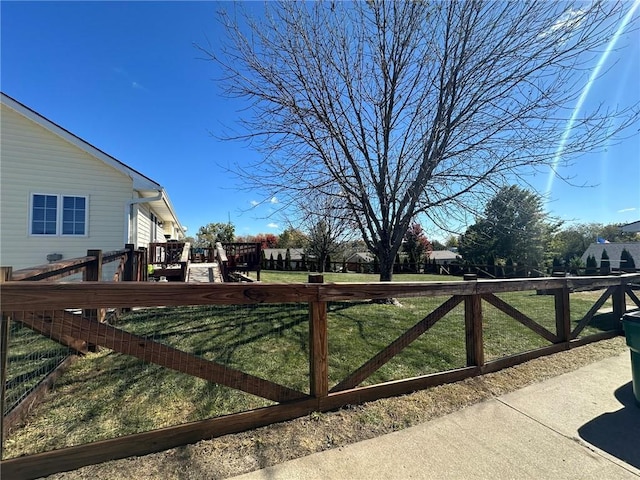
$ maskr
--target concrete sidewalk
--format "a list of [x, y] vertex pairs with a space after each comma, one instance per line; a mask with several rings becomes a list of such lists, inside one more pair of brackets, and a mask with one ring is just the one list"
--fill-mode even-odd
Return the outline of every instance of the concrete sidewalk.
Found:
[[315, 454], [240, 476], [234, 480], [365, 479], [439, 479], [445, 478], [530, 479], [640, 479], [640, 408], [635, 405], [632, 390], [629, 352], [568, 373], [411, 428], [344, 447]]

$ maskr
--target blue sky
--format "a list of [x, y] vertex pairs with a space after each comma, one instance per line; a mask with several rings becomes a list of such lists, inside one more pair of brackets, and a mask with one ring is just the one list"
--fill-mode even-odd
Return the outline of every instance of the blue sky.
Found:
[[[14, 2], [3, 0], [0, 4], [1, 26], [1, 70], [0, 83], [2, 91], [116, 158], [147, 175], [166, 188], [181, 221], [193, 236], [201, 225], [211, 222], [226, 222], [230, 216], [238, 234], [277, 233], [284, 227], [268, 215], [277, 209], [276, 199], [264, 199], [255, 192], [244, 191], [222, 167], [235, 161], [255, 160], [257, 155], [242, 144], [219, 141], [213, 135], [237, 120], [242, 104], [222, 97], [214, 80], [220, 73], [214, 63], [202, 59], [194, 44], [215, 46], [223, 36], [214, 14], [221, 4], [209, 2]], [[551, 182], [549, 212], [567, 221], [609, 223], [628, 222], [640, 219], [640, 128], [636, 126], [624, 140], [600, 153], [582, 155], [571, 169], [560, 170], [563, 175], [573, 176], [573, 183], [593, 185], [587, 188], [577, 188], [558, 180]], [[640, 101], [640, 31], [620, 36], [617, 47], [627, 46], [622, 52], [614, 50], [603, 67], [604, 75], [594, 81], [584, 105], [627, 105]], [[549, 175], [542, 172], [532, 182], [543, 193], [549, 185]], [[438, 233], [425, 225], [436, 239]], [[263, 202], [252, 209], [252, 202]], [[251, 5], [258, 10], [261, 4]]]

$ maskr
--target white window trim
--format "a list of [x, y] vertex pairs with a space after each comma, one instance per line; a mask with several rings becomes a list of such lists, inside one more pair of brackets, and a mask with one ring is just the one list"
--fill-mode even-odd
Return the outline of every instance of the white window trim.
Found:
[[[28, 230], [30, 237], [38, 238], [47, 237], [60, 237], [83, 238], [89, 236], [89, 195], [67, 193], [63, 194], [36, 192], [31, 192], [29, 199]], [[56, 196], [56, 234], [33, 234], [33, 211], [34, 197], [35, 195], [52, 196]], [[63, 234], [63, 197], [85, 198], [85, 234]]]

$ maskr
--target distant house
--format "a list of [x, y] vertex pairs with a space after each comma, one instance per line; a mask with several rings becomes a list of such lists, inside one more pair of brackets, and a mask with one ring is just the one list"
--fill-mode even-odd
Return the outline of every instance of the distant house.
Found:
[[[640, 220], [635, 222], [634, 222], [624, 225], [620, 228], [623, 233], [640, 233]], [[635, 261], [635, 256], [634, 259]]]
[[363, 272], [363, 266], [374, 264], [373, 263], [375, 259], [374, 255], [369, 252], [358, 252], [353, 254], [345, 260], [347, 270], [354, 272]]
[[456, 253], [449, 250], [434, 250], [429, 253], [429, 259], [432, 263], [435, 259], [435, 263], [438, 265], [450, 264], [455, 261], [461, 259], [460, 255]]
[[[288, 248], [291, 260], [291, 270], [298, 270], [302, 269], [302, 265], [305, 260], [305, 253], [303, 248]], [[265, 261], [269, 262], [271, 257], [276, 262], [279, 254], [281, 256], [283, 264], [286, 257], [287, 248], [266, 248], [263, 249]]]
[[167, 194], [163, 187], [148, 177], [119, 161], [2, 92], [0, 116], [1, 143], [0, 172], [0, 263], [18, 269], [42, 264], [57, 258], [66, 259], [85, 255], [88, 249], [111, 251], [123, 248], [126, 243], [145, 248], [150, 242], [184, 238], [185, 234]]
[[587, 249], [581, 257], [583, 264], [585, 264], [588, 256], [594, 256], [599, 267], [603, 251], [606, 250], [609, 258], [610, 266], [613, 269], [621, 269], [620, 262], [622, 250], [625, 249], [630, 253], [634, 260], [636, 267], [640, 267], [640, 242], [622, 242], [618, 243], [592, 243]]

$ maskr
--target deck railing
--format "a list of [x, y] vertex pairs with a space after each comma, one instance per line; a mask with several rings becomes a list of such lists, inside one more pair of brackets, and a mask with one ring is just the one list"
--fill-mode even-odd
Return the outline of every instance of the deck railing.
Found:
[[154, 266], [152, 276], [157, 279], [164, 277], [168, 279], [184, 282], [186, 279], [188, 266], [191, 260], [191, 246], [189, 242], [167, 241], [169, 242], [154, 242], [149, 244], [149, 251], [148, 260], [149, 264]]
[[[108, 460], [144, 454], [323, 411], [413, 391], [502, 369], [534, 358], [621, 334], [620, 319], [630, 306], [640, 308], [637, 292], [640, 273], [608, 277], [575, 277], [480, 281], [473, 276], [454, 282], [322, 284], [322, 276], [310, 276], [309, 283], [281, 284], [81, 283], [5, 282], [1, 291], [3, 330], [12, 322], [46, 334], [55, 341], [75, 341], [95, 345], [167, 372], [173, 371], [263, 399], [268, 405], [218, 416], [61, 449], [2, 460], [2, 472], [10, 478], [33, 478]], [[276, 377], [284, 365], [273, 365], [274, 379], [250, 372], [277, 360], [288, 363], [299, 361], [287, 346], [281, 359], [274, 357], [273, 346], [288, 339], [306, 358], [307, 365], [298, 381]], [[139, 316], [121, 328], [68, 312], [87, 311], [108, 308], [135, 308]], [[388, 377], [380, 373], [395, 357], [420, 369], [420, 363], [429, 364], [420, 375]], [[525, 333], [537, 339], [534, 347], [504, 346], [504, 324], [517, 326], [511, 335], [517, 340]], [[234, 354], [253, 341], [258, 347], [249, 349], [253, 362], [246, 371], [235, 363]], [[371, 353], [366, 357], [333, 353], [337, 348], [348, 352], [352, 343], [364, 344]], [[389, 305], [381, 318], [368, 314], [392, 297], [408, 304], [407, 308]], [[166, 328], [153, 333], [144, 329], [154, 317], [165, 322]], [[4, 341], [3, 364], [11, 357], [11, 341]], [[206, 342], [222, 336], [220, 346], [207, 351]], [[189, 344], [188, 338], [195, 331], [210, 333]], [[201, 390], [192, 400], [196, 403], [211, 401]], [[394, 339], [380, 343], [383, 330]], [[222, 356], [216, 349], [227, 346], [230, 350]], [[134, 370], [132, 364], [126, 370], [128, 378]], [[369, 323], [377, 325], [373, 331], [367, 331]]]
[[227, 281], [231, 281], [231, 276], [235, 273], [243, 273], [253, 271], [257, 272], [257, 280], [260, 281], [260, 274], [262, 259], [262, 250], [261, 243], [219, 243], [224, 251], [227, 260], [223, 270], [223, 278]]

